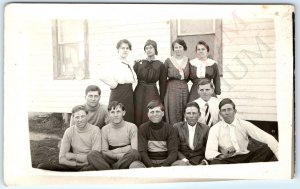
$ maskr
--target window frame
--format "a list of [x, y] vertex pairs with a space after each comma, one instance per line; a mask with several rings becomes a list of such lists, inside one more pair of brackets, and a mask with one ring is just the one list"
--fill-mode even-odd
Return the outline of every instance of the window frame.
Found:
[[[81, 44], [77, 41], [71, 42], [63, 42], [59, 43], [58, 36], [59, 32], [58, 25], [58, 19], [56, 19], [52, 21], [52, 33], [53, 53], [53, 79], [58, 80], [72, 80], [77, 79], [75, 73], [71, 76], [72, 75], [62, 75], [61, 73], [61, 69], [60, 50], [60, 45], [67, 44]], [[83, 32], [84, 38], [83, 42], [84, 50], [84, 64], [83, 62], [84, 70], [84, 77], [79, 79], [87, 79], [90, 77], [89, 68], [89, 63], [88, 44], [88, 24], [87, 20], [83, 20], [84, 30], [84, 34]]]
[[210, 19], [208, 20], [212, 20], [213, 23], [212, 24], [213, 28], [212, 26], [212, 31], [203, 32], [201, 33], [197, 32], [191, 33], [182, 33], [180, 27], [181, 29], [181, 23], [182, 19], [178, 19], [177, 22], [177, 26], [178, 36], [183, 36], [198, 35], [213, 34], [217, 33], [216, 32], [216, 19]]

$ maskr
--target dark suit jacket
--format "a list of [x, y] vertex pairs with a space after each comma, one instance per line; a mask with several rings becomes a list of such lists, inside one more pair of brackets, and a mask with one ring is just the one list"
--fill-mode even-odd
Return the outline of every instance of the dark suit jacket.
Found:
[[189, 144], [189, 134], [187, 122], [180, 122], [173, 125], [176, 131], [178, 139], [178, 159], [180, 159], [187, 158], [191, 164], [196, 165], [198, 165], [205, 157], [205, 151], [208, 135], [209, 129], [211, 129], [207, 126], [201, 123], [197, 123], [195, 131], [194, 142], [193, 141], [194, 146], [194, 150], [190, 149]]

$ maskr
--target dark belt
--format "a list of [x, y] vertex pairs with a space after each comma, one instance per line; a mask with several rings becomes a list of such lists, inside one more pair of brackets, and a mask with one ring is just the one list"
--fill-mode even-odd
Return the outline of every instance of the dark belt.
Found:
[[109, 145], [109, 150], [112, 150], [123, 147], [130, 145], [128, 144], [129, 145], [117, 146], [113, 146]]
[[167, 80], [170, 81], [175, 81], [184, 82], [188, 82], [188, 80], [186, 79], [182, 79], [184, 80], [170, 78], [170, 79]]
[[145, 81], [139, 81], [138, 84], [145, 85], [149, 85], [156, 86], [156, 83], [148, 83]]

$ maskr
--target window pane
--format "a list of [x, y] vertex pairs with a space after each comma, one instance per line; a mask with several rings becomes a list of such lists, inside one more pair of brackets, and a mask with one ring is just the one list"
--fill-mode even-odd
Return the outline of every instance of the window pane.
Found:
[[207, 34], [211, 34], [215, 33], [214, 22], [214, 20], [212, 19], [203, 19], [199, 20], [187, 19], [180, 19], [182, 20], [178, 20], [178, 35], [190, 35]]
[[79, 80], [87, 78], [89, 74], [88, 69], [88, 64], [87, 59], [88, 61], [87, 43], [87, 22], [84, 20], [72, 20], [55, 20], [53, 23], [53, 39], [54, 61], [54, 78], [57, 79], [79, 79]]
[[65, 43], [76, 42], [80, 42], [84, 41], [84, 24], [83, 20], [59, 20], [58, 23], [58, 43]]
[[71, 76], [74, 78], [79, 79], [83, 79], [84, 77], [85, 72], [84, 59], [83, 53], [84, 51], [83, 44], [74, 43], [72, 44], [67, 44], [59, 45], [59, 49], [60, 69], [60, 76]]

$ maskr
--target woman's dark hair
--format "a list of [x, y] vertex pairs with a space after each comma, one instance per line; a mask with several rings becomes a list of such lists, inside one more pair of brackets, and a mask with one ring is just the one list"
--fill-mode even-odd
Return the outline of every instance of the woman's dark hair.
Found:
[[187, 46], [184, 40], [180, 39], [176, 39], [176, 40], [172, 42], [172, 49], [174, 52], [174, 47], [176, 43], [177, 43], [182, 46], [183, 46], [185, 52], [187, 50]]
[[155, 50], [155, 54], [158, 55], [157, 44], [154, 40], [148, 39], [150, 40], [147, 40], [144, 46], [144, 52], [146, 47], [147, 46], [151, 45]]
[[128, 44], [130, 50], [132, 50], [132, 46], [130, 42], [126, 39], [123, 39], [121, 40], [117, 43], [116, 49], [117, 48], [118, 50], [123, 43], [125, 44]]
[[209, 53], [209, 48], [208, 44], [204, 41], [200, 40], [202, 41], [199, 41], [196, 45], [195, 51], [196, 50], [197, 52], [197, 47], [198, 45], [202, 45], [205, 46], [205, 47]]

